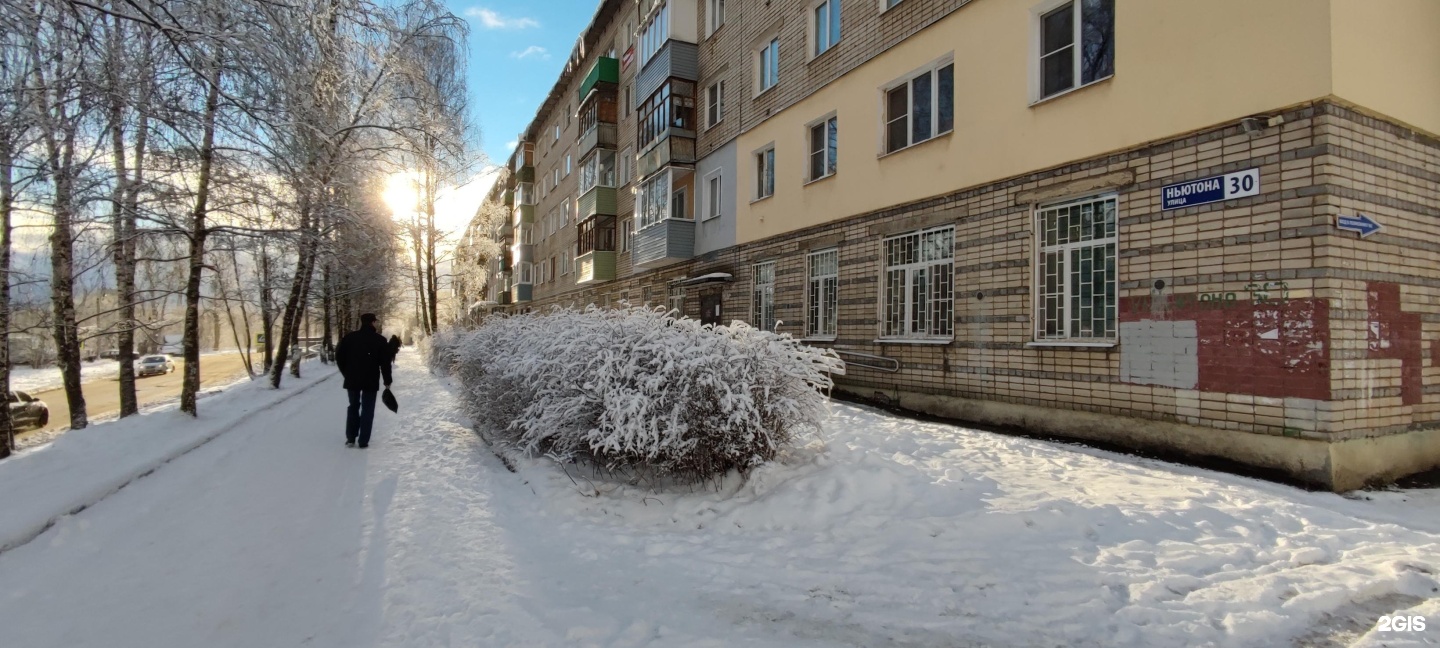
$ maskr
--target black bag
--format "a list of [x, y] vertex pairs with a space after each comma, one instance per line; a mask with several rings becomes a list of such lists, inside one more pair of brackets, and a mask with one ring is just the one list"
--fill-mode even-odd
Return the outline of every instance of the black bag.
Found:
[[398, 402], [389, 388], [386, 388], [383, 392], [381, 398], [383, 403], [390, 411], [398, 413]]

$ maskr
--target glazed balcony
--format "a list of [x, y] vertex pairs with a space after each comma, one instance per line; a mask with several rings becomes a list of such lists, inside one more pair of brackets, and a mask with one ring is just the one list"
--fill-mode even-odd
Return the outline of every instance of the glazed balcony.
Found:
[[667, 218], [634, 233], [632, 249], [634, 266], [641, 269], [652, 269], [691, 259], [694, 255], [695, 221]]
[[619, 114], [616, 92], [612, 86], [594, 91], [582, 105], [580, 111], [580, 130], [578, 155], [583, 157], [598, 147], [614, 149], [618, 145], [617, 126]]
[[618, 194], [616, 188], [603, 186], [596, 186], [580, 196], [577, 202], [578, 211], [577, 218], [581, 220], [599, 215], [614, 216], [618, 214]]
[[616, 276], [616, 251], [594, 251], [576, 257], [578, 275], [576, 283], [581, 284], [599, 283], [614, 280]]
[[601, 215], [583, 219], [577, 225], [577, 284], [594, 283], [616, 279], [616, 218], [611, 215]]
[[637, 99], [647, 97], [658, 89], [668, 80], [672, 78], [694, 81], [699, 80], [698, 59], [698, 46], [693, 43], [673, 39], [666, 42], [644, 65], [635, 82], [635, 95]]
[[535, 178], [534, 163], [534, 144], [529, 142], [522, 142], [517, 145], [516, 153], [513, 158], [512, 174], [516, 182], [523, 183], [533, 183]]
[[637, 164], [638, 176], [645, 179], [672, 166], [686, 168], [692, 167], [696, 161], [695, 142], [693, 135], [688, 137], [677, 134], [672, 134], [651, 148], [647, 150], [640, 156]]
[[603, 56], [598, 58], [584, 78], [578, 91], [578, 100], [584, 102], [592, 91], [609, 89], [613, 90], [620, 82], [620, 60]]

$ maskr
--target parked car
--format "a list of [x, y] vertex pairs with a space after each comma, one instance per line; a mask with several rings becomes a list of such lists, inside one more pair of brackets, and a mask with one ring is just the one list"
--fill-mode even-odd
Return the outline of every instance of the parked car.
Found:
[[151, 355], [142, 357], [136, 365], [136, 376], [142, 377], [167, 374], [173, 372], [175, 368], [174, 362], [168, 357], [164, 355]]
[[12, 423], [17, 430], [31, 427], [41, 428], [48, 424], [49, 414], [47, 405], [42, 401], [31, 396], [24, 392], [11, 391], [8, 398]]

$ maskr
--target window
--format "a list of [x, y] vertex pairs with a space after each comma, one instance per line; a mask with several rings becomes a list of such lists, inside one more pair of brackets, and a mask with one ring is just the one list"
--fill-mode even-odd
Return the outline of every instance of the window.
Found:
[[519, 226], [519, 239], [521, 245], [534, 245], [534, 236], [535, 226], [530, 223], [521, 223]]
[[577, 226], [577, 233], [576, 256], [597, 251], [615, 251], [615, 222], [613, 217], [599, 216], [595, 218], [589, 218]]
[[571, 173], [572, 169], [572, 156], [569, 154], [567, 154], [565, 159], [564, 176], [568, 178]]
[[1114, 0], [1073, 0], [1039, 15], [1037, 23], [1039, 49], [1038, 82], [1038, 100], [1112, 76], [1114, 72]]
[[706, 95], [706, 110], [707, 128], [715, 127], [723, 118], [724, 88], [724, 81], [718, 81], [707, 88]]
[[824, 0], [814, 7], [813, 12], [814, 19], [811, 26], [813, 47], [812, 57], [821, 55], [835, 45], [841, 39], [841, 0]]
[[757, 264], [753, 266], [752, 300], [752, 323], [756, 328], [767, 331], [774, 331], [775, 327], [774, 296], [775, 272], [775, 261]]
[[807, 312], [806, 337], [835, 337], [837, 332], [838, 310], [838, 249], [831, 249], [813, 253], [807, 255]]
[[903, 0], [880, 0], [882, 8], [882, 12], [899, 4]]
[[631, 88], [628, 84], [624, 89], [624, 116], [629, 117], [630, 116], [633, 103]]
[[668, 5], [662, 2], [651, 14], [650, 18], [642, 28], [640, 39], [640, 63], [642, 67], [646, 65], [652, 56], [657, 53], [668, 39], [670, 18]]
[[884, 273], [883, 277], [882, 336], [889, 338], [947, 338], [953, 335], [953, 227], [945, 227], [886, 238], [883, 243]]
[[687, 220], [687, 193], [685, 187], [679, 187], [674, 190], [671, 195], [671, 207], [670, 218], [680, 220]]
[[620, 187], [630, 183], [632, 179], [632, 169], [634, 158], [632, 149], [628, 148], [621, 152], [619, 163], [619, 177], [618, 181]]
[[725, 0], [707, 0], [707, 35], [712, 34], [721, 26], [725, 23]]
[[563, 253], [560, 257], [560, 276], [566, 276], [571, 272], [570, 268], [573, 257], [568, 253]]
[[695, 84], [687, 81], [672, 79], [665, 83], [640, 106], [640, 119], [637, 126], [638, 145], [642, 150], [651, 143], [665, 136], [670, 128], [695, 131], [694, 114], [694, 98]]
[[779, 67], [779, 40], [777, 36], [760, 48], [757, 53], [758, 68], [757, 77], [759, 83], [757, 93], [762, 93], [778, 83]]
[[630, 250], [633, 233], [633, 220], [628, 218], [622, 221], [621, 229], [620, 252], [627, 252]]
[[774, 194], [775, 182], [774, 170], [775, 160], [775, 150], [773, 144], [767, 148], [755, 154], [756, 166], [756, 186], [755, 199], [757, 200], [769, 197]]
[[558, 142], [561, 134], [561, 126], [557, 123], [554, 127], [554, 140]]
[[1035, 339], [1041, 340], [1112, 341], [1116, 338], [1117, 281], [1116, 264], [1117, 235], [1116, 222], [1117, 198], [1112, 195], [1043, 206], [1036, 211], [1037, 249]]
[[953, 83], [954, 67], [953, 60], [946, 59], [932, 68], [913, 75], [885, 91], [886, 134], [885, 141], [885, 153], [891, 153], [953, 130]]
[[616, 163], [616, 152], [608, 149], [596, 149], [593, 153], [583, 160], [580, 165], [579, 191], [581, 196], [596, 187], [614, 187], [616, 179], [615, 167]]
[[706, 209], [704, 216], [706, 220], [721, 216], [723, 201], [723, 178], [722, 171], [718, 170], [708, 176], [705, 187], [706, 195], [705, 199]]
[[560, 179], [560, 169], [558, 166], [552, 170], [552, 189], [558, 188], [558, 184]]
[[517, 284], [533, 284], [534, 265], [532, 262], [521, 262], [516, 265]]
[[837, 118], [832, 116], [814, 123], [809, 128], [809, 180], [814, 181], [834, 174], [837, 168], [836, 161], [838, 145]]
[[683, 285], [673, 285], [668, 288], [667, 303], [667, 309], [675, 312], [674, 317], [684, 317], [684, 311], [685, 289]]
[[637, 194], [636, 217], [638, 221], [636, 228], [641, 231], [667, 218], [689, 219], [689, 206], [686, 188], [682, 186], [673, 186], [672, 171], [665, 171], [641, 183]]

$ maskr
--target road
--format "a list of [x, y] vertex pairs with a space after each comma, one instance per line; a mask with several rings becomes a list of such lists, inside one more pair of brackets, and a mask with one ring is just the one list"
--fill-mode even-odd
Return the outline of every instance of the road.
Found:
[[[183, 361], [175, 359], [176, 370], [169, 374], [136, 379], [137, 398], [141, 407], [156, 403], [179, 398], [183, 374]], [[119, 400], [118, 378], [107, 378], [83, 383], [82, 388], [86, 401], [88, 416], [93, 420], [119, 414]], [[203, 387], [227, 384], [245, 376], [245, 369], [241, 355], [236, 353], [201, 356], [201, 382]], [[32, 436], [53, 437], [56, 431], [69, 428], [70, 420], [63, 388], [30, 393], [45, 402], [50, 412], [49, 424], [44, 428], [18, 434], [17, 440], [28, 446]]]

